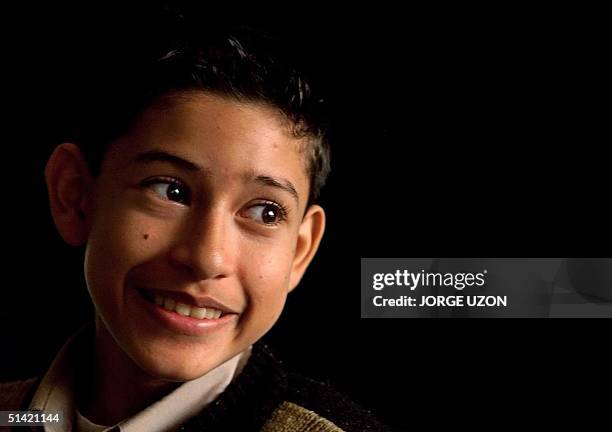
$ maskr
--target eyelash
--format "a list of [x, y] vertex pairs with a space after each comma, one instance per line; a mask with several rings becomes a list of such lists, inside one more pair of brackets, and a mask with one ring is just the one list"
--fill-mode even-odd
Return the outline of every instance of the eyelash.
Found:
[[[141, 182], [141, 186], [152, 190], [152, 186], [156, 184], [163, 184], [169, 186], [167, 187], [173, 186], [178, 187], [186, 191], [186, 195], [185, 202], [175, 201], [171, 200], [167, 198], [160, 198], [162, 199], [180, 204], [189, 205], [191, 201], [191, 195], [187, 186], [182, 182], [174, 178], [166, 177], [154, 177], [146, 179]], [[154, 192], [158, 197], [161, 195], [155, 192]]]
[[[191, 195], [187, 186], [179, 180], [169, 177], [154, 177], [143, 180], [140, 184], [143, 187], [152, 189], [152, 185], [159, 184], [164, 184], [168, 186], [176, 186], [185, 190], [187, 196], [184, 202], [174, 201], [167, 198], [161, 198], [161, 199], [185, 205], [189, 205], [191, 201]], [[249, 210], [253, 208], [267, 205], [275, 207], [278, 212], [278, 220], [271, 223], [262, 222], [263, 225], [268, 226], [276, 226], [288, 220], [289, 209], [282, 204], [265, 199], [258, 199], [257, 202], [247, 207], [246, 210]], [[154, 192], [158, 197], [161, 195], [155, 192]]]
[[279, 203], [273, 201], [265, 200], [261, 200], [250, 206], [246, 209], [251, 209], [257, 207], [269, 205], [275, 207], [278, 212], [278, 220], [274, 222], [270, 223], [263, 223], [264, 225], [269, 226], [276, 226], [286, 221], [288, 216], [289, 211], [286, 207]]

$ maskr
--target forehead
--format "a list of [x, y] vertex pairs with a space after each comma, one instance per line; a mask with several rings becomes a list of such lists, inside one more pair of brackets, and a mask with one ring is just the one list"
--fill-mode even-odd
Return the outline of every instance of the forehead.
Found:
[[201, 92], [192, 92], [164, 97], [143, 113], [129, 133], [117, 140], [108, 151], [112, 163], [125, 166], [140, 154], [152, 150], [166, 152], [182, 157], [206, 169], [207, 175], [227, 179], [242, 177], [250, 173], [267, 173], [285, 178], [292, 182], [302, 197], [307, 198], [309, 185], [304, 150], [306, 143], [292, 134], [288, 121], [276, 110], [270, 107], [250, 102], [242, 102]]

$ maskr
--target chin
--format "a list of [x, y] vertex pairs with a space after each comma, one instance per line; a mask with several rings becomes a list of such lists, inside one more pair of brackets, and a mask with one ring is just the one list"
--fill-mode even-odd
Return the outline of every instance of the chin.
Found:
[[185, 355], [179, 356], [165, 356], [157, 358], [153, 358], [147, 357], [136, 362], [139, 367], [148, 375], [152, 378], [161, 379], [169, 381], [191, 381], [204, 375], [223, 363], [224, 359], [207, 359], [210, 361], [198, 361], [193, 357], [187, 360]]
[[216, 367], [218, 364], [192, 364], [179, 359], [165, 359], [163, 362], [152, 360], [139, 363], [140, 368], [148, 375], [153, 378], [158, 379], [181, 382], [197, 379]]

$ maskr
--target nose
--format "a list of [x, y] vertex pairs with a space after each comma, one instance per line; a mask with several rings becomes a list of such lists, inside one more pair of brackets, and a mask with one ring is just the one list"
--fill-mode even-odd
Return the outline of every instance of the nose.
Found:
[[232, 233], [232, 218], [227, 216], [222, 209], [210, 209], [204, 216], [196, 214], [186, 220], [180, 238], [171, 250], [170, 256], [173, 264], [186, 269], [198, 280], [204, 280], [219, 279], [227, 277], [232, 273], [235, 261], [235, 244]]

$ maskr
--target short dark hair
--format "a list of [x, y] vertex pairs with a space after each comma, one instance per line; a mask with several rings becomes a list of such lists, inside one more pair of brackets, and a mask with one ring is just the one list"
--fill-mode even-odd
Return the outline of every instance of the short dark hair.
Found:
[[328, 127], [323, 98], [313, 92], [308, 80], [291, 62], [286, 48], [266, 31], [249, 27], [221, 28], [208, 27], [204, 30], [181, 29], [180, 33], [154, 43], [137, 53], [126, 53], [118, 65], [104, 77], [106, 84], [87, 102], [93, 108], [79, 114], [72, 137], [84, 153], [94, 176], [98, 175], [105, 152], [109, 144], [128, 131], [142, 112], [162, 97], [186, 91], [201, 91], [245, 102], [261, 103], [277, 110], [288, 120], [293, 135], [303, 140], [302, 150], [305, 156], [305, 169], [310, 180], [309, 205], [317, 199], [330, 171], [330, 151], [327, 133]]

